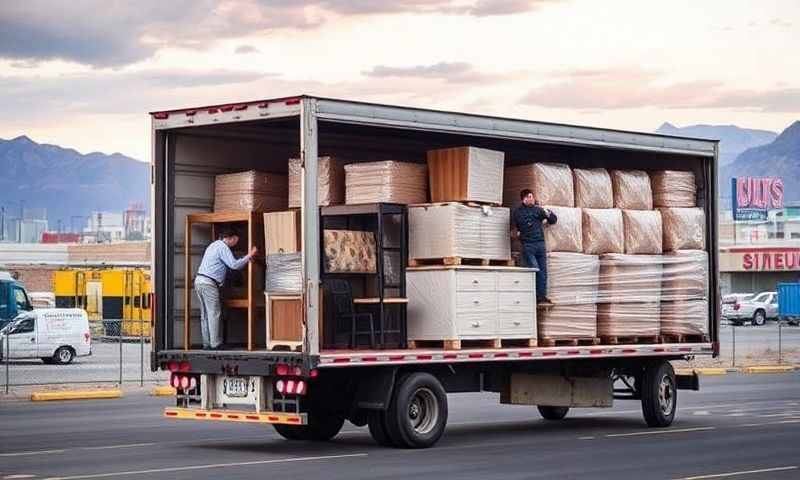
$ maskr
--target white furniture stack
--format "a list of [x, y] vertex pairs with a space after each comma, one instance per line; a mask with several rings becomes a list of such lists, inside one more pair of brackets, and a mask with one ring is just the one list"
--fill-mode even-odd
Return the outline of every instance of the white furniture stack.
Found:
[[491, 347], [500, 348], [503, 340], [527, 340], [523, 346], [537, 346], [536, 321], [535, 269], [511, 267], [463, 266], [430, 266], [406, 269], [408, 294], [408, 337], [411, 349], [430, 341], [443, 342], [444, 349], [460, 349], [462, 341], [473, 340], [491, 341]]

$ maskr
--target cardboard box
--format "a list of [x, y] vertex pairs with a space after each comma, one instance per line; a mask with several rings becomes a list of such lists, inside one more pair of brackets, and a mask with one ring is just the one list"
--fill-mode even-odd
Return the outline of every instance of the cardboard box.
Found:
[[346, 188], [346, 204], [382, 203], [390, 203], [409, 204], [426, 203], [428, 195], [428, 178], [426, 165], [405, 162], [389, 161], [378, 161], [380, 162], [353, 163], [345, 166]]
[[[345, 175], [344, 164], [341, 160], [327, 156], [318, 157], [318, 173], [317, 177], [318, 187], [318, 206], [324, 206], [342, 204], [345, 200]], [[289, 208], [298, 208], [302, 206], [301, 188], [302, 168], [301, 158], [289, 159], [288, 166], [289, 197], [288, 202]]]
[[663, 259], [661, 255], [643, 255], [605, 254], [600, 257], [600, 268], [598, 302], [615, 303], [642, 302], [657, 303], [661, 301], [661, 288], [663, 269]]
[[682, 171], [667, 170], [654, 172], [650, 174], [653, 193], [653, 202], [655, 207], [695, 207], [697, 190], [694, 173], [689, 171]]
[[558, 339], [591, 338], [597, 336], [597, 305], [593, 303], [587, 304], [571, 304], [555, 305], [549, 308], [541, 310], [538, 315], [538, 327], [539, 339]]
[[598, 255], [610, 253], [624, 253], [624, 223], [621, 209], [590, 209], [586, 208], [582, 210], [582, 239], [583, 253], [587, 254]]
[[626, 254], [662, 254], [662, 220], [660, 212], [649, 210], [623, 210], [624, 233], [625, 239], [624, 241]]
[[583, 251], [582, 243], [581, 218], [581, 209], [548, 205], [541, 208], [550, 209], [557, 216], [557, 221], [554, 225], [544, 224], [544, 230], [547, 252], [574, 252], [579, 253]]
[[581, 208], [608, 209], [613, 207], [613, 191], [611, 178], [607, 170], [603, 168], [587, 169], [576, 169], [572, 169], [574, 186], [575, 202], [575, 206]]
[[452, 257], [498, 260], [510, 260], [510, 210], [504, 207], [476, 206], [468, 206], [458, 203], [414, 205], [408, 208], [409, 222], [409, 259], [432, 259]]
[[301, 251], [302, 238], [301, 233], [301, 213], [298, 209], [285, 211], [265, 213], [263, 216], [264, 220], [265, 246], [265, 255], [281, 253], [292, 253]]
[[288, 203], [288, 175], [268, 173], [252, 170], [250, 171], [229, 174], [217, 175], [215, 179], [214, 212], [247, 210], [252, 211], [273, 211], [286, 210]]
[[645, 171], [637, 170], [612, 170], [611, 174], [615, 208], [634, 210], [653, 210], [653, 201], [652, 192], [649, 175]]
[[688, 250], [705, 250], [705, 225], [706, 221], [705, 214], [702, 208], [659, 208], [662, 214], [663, 224], [663, 246], [665, 251]]
[[453, 201], [486, 203], [498, 205], [502, 203], [503, 181], [504, 153], [475, 147], [466, 146], [461, 147], [431, 150], [427, 152], [427, 159], [430, 188], [431, 202], [449, 202]]
[[600, 260], [598, 256], [567, 252], [549, 252], [547, 256], [547, 269], [548, 279], [546, 295], [551, 302], [557, 305], [593, 304], [598, 301]]
[[519, 195], [521, 191], [526, 188], [533, 191], [536, 202], [540, 205], [545, 205], [569, 207], [574, 207], [574, 190], [572, 173], [568, 165], [557, 163], [534, 163], [520, 166], [506, 167], [504, 175], [504, 205], [509, 206], [516, 206], [521, 203]]
[[611, 336], [629, 337], [634, 336], [656, 336], [661, 334], [660, 308], [661, 304], [657, 302], [651, 303], [602, 303], [598, 305], [597, 320], [598, 335], [602, 337]]

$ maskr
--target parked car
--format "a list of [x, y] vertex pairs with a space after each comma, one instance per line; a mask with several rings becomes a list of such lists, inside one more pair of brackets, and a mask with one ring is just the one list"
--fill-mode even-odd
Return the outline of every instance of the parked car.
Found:
[[776, 292], [763, 292], [753, 296], [744, 296], [740, 298], [733, 297], [733, 302], [723, 300], [722, 318], [734, 325], [742, 325], [748, 322], [753, 325], [760, 326], [765, 324], [768, 319], [776, 319], [778, 316], [778, 298]]
[[91, 335], [86, 311], [79, 309], [39, 309], [23, 313], [0, 331], [0, 359], [29, 359], [40, 358], [44, 363], [69, 364], [78, 356], [91, 355]]

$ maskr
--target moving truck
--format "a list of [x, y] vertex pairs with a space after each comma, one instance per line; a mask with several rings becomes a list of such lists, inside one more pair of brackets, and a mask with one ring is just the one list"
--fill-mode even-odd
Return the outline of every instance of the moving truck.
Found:
[[[337, 435], [345, 420], [359, 426], [366, 425], [379, 445], [421, 449], [436, 444], [447, 422], [447, 393], [488, 391], [500, 393], [501, 403], [536, 405], [544, 419], [561, 420], [571, 407], [610, 407], [615, 399], [641, 402], [645, 422], [652, 427], [669, 427], [676, 413], [677, 389], [700, 389], [697, 375], [676, 375], [669, 361], [718, 354], [717, 141], [666, 136], [304, 96], [152, 112], [152, 203], [154, 207], [153, 272], [154, 289], [152, 370], [168, 370], [178, 393], [175, 407], [165, 409], [166, 418], [271, 424], [286, 439], [325, 441]], [[505, 152], [508, 166], [540, 157], [586, 168], [693, 171], [698, 184], [698, 205], [705, 211], [705, 244], [709, 254], [708, 335], [694, 341], [499, 348], [495, 345], [459, 350], [436, 348], [398, 349], [326, 349], [320, 325], [321, 243], [317, 180], [319, 157], [328, 155], [358, 162], [388, 159], [424, 163], [427, 149], [469, 145]], [[236, 324], [247, 340], [241, 348], [212, 351], [200, 349], [198, 303], [183, 291], [213, 234], [186, 231], [187, 215], [206, 215], [213, 210], [215, 175], [252, 170], [286, 174], [287, 159], [300, 157], [302, 164], [301, 200], [302, 302], [299, 310], [303, 320], [302, 339], [294, 349], [268, 349], [257, 339], [266, 313], [251, 282], [249, 287], [250, 300], [237, 306], [256, 321]], [[264, 234], [250, 230], [246, 244], [253, 244], [253, 237]], [[187, 251], [191, 266], [183, 262]]]

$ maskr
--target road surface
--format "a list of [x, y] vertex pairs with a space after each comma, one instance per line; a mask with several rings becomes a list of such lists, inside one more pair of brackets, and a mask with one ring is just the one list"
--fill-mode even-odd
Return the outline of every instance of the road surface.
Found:
[[526, 479], [681, 479], [685, 478], [800, 479], [800, 373], [773, 375], [733, 375], [703, 378], [701, 392], [680, 392], [677, 421], [668, 429], [645, 429], [638, 402], [618, 401], [612, 410], [572, 410], [567, 419], [556, 423], [540, 419], [534, 407], [499, 405], [494, 394], [463, 394], [450, 396], [450, 422], [438, 446], [422, 451], [388, 449], [375, 446], [365, 429], [349, 425], [330, 443], [302, 443], [283, 440], [268, 426], [166, 420], [159, 413], [172, 399], [132, 396], [120, 400], [46, 403], [8, 402], [0, 405], [0, 479], [44, 478], [85, 479], [221, 479], [279, 478], [371, 480], [389, 478], [485, 480], [495, 478]]

